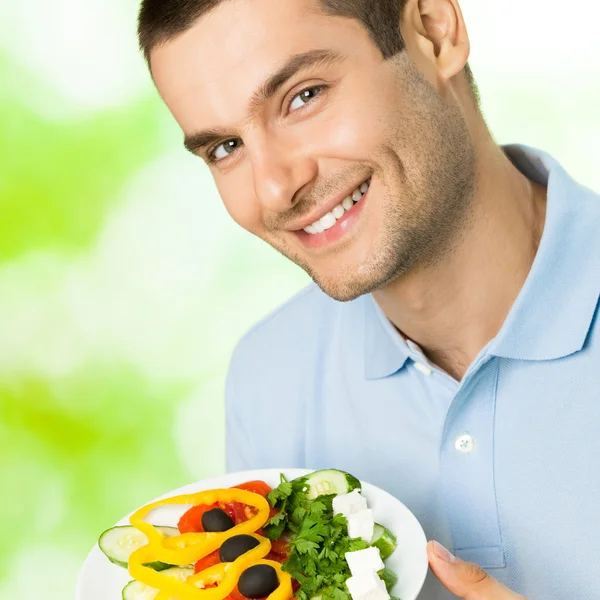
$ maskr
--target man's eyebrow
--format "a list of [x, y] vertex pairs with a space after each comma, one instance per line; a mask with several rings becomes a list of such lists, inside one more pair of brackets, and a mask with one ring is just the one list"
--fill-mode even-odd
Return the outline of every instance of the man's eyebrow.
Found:
[[[248, 114], [244, 122], [250, 124], [255, 120], [258, 112], [267, 101], [272, 98], [285, 83], [299, 72], [319, 66], [326, 66], [342, 62], [347, 57], [336, 51], [328, 49], [314, 49], [309, 51], [293, 55], [276, 71], [265, 80], [253, 94], [248, 106]], [[197, 132], [185, 137], [184, 146], [189, 151], [196, 154], [218, 140], [231, 135], [231, 133], [221, 128], [212, 128]]]
[[218, 140], [231, 135], [231, 132], [227, 130], [218, 128], [212, 128], [203, 130], [185, 137], [184, 144], [185, 147], [190, 153], [197, 154], [204, 150]]
[[346, 57], [338, 52], [328, 49], [316, 49], [294, 55], [291, 57], [255, 91], [249, 104], [247, 121], [252, 122], [255, 118], [256, 114], [268, 100], [272, 98], [285, 83], [299, 72], [319, 66], [327, 66], [338, 63], [343, 61]]

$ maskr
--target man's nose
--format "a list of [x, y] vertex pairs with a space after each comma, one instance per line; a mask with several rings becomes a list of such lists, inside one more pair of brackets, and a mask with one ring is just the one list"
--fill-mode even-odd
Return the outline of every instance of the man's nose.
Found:
[[299, 200], [299, 191], [316, 177], [318, 169], [317, 161], [296, 145], [282, 143], [280, 140], [264, 139], [254, 140], [252, 149], [247, 148], [249, 153], [253, 171], [255, 191], [260, 204], [267, 210], [276, 213], [286, 212], [295, 206]]

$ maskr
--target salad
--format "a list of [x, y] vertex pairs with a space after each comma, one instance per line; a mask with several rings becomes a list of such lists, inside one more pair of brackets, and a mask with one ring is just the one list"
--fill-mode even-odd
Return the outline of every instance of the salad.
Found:
[[[362, 494], [360, 481], [348, 473], [330, 469], [317, 471], [290, 481], [282, 474], [279, 485], [273, 489], [264, 481], [250, 481], [232, 487], [173, 497], [144, 506], [129, 517], [131, 526], [118, 526], [105, 531], [98, 540], [99, 547], [112, 563], [128, 570], [133, 579], [122, 591], [122, 600], [353, 600], [396, 600], [389, 595], [398, 578], [384, 563], [398, 546], [394, 534], [374, 521], [372, 512]], [[151, 525], [145, 519], [154, 509], [169, 505], [192, 505], [179, 519], [177, 527]]]

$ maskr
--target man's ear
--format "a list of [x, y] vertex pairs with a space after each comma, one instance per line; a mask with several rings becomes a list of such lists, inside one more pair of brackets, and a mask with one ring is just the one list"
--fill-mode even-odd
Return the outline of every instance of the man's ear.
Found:
[[439, 83], [444, 84], [461, 71], [467, 63], [470, 51], [470, 44], [465, 24], [460, 7], [457, 0], [408, 0], [403, 13], [401, 29], [407, 48], [413, 59], [423, 70], [426, 74], [433, 78]]

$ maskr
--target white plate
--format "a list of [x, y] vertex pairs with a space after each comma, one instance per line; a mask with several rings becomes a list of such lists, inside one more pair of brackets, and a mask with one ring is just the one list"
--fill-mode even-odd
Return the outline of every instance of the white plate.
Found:
[[[397, 536], [398, 546], [396, 550], [386, 561], [386, 565], [398, 575], [398, 581], [391, 594], [404, 600], [416, 600], [427, 575], [428, 563], [426, 548], [426, 537], [417, 519], [399, 500], [377, 487], [362, 481], [363, 493], [373, 511], [375, 521], [385, 526]], [[76, 592], [76, 600], [120, 600], [122, 596], [122, 589], [131, 579], [127, 571], [109, 562], [96, 544], [89, 554], [79, 575]], [[289, 480], [312, 472], [304, 469], [267, 469], [228, 474], [223, 476], [197, 482], [165, 494], [160, 499], [204, 490], [230, 487], [243, 482], [255, 480], [263, 480], [273, 487], [277, 486], [280, 480], [280, 473], [284, 473]], [[176, 526], [178, 519], [188, 507], [182, 506], [169, 506], [152, 512], [149, 521], [156, 525]], [[129, 525], [129, 517], [125, 517], [116, 525]]]

